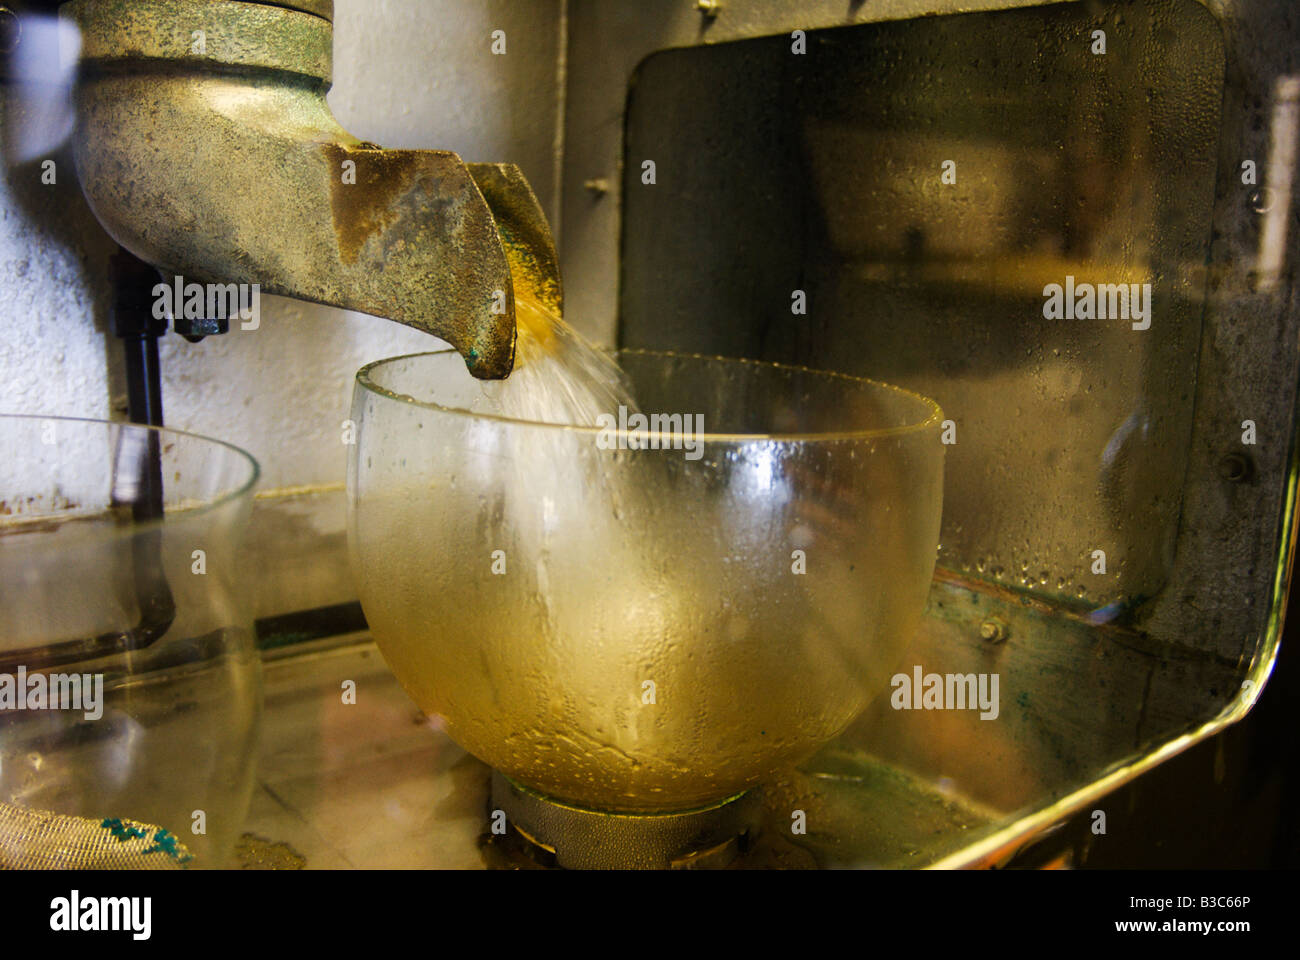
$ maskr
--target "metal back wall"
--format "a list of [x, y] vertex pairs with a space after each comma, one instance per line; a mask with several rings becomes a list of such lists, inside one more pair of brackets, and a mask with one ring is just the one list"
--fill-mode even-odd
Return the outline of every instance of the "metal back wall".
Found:
[[[570, 316], [605, 336], [617, 314], [620, 343], [808, 363], [896, 382], [936, 397], [953, 420], [941, 562], [964, 576], [1033, 593], [1086, 618], [1131, 626], [1153, 652], [1186, 643], [1242, 670], [1268, 656], [1290, 476], [1296, 361], [1294, 169], [1298, 10], [1286, 2], [1166, 2], [1019, 4], [726, 4], [711, 20], [683, 4], [643, 4], [634, 11], [578, 2], [571, 7], [565, 183], [565, 272]], [[1044, 287], [1075, 284], [1150, 284], [1149, 316], [1044, 318]], [[792, 53], [793, 29], [808, 30], [805, 55]], [[807, 314], [791, 313], [795, 289], [807, 296]], [[655, 184], [644, 183], [645, 160], [655, 160]], [[1242, 182], [1247, 160], [1255, 164], [1255, 183]]]

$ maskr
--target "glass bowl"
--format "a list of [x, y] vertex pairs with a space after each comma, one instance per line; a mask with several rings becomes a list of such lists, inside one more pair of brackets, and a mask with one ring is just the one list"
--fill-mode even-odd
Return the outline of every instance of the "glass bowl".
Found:
[[358, 373], [352, 415], [358, 430], [349, 468], [350, 540], [361, 601], [376, 643], [406, 690], [461, 746], [517, 783], [562, 803], [603, 811], [651, 813], [693, 810], [734, 797], [831, 740], [887, 686], [923, 612], [936, 556], [942, 496], [941, 412], [934, 402], [903, 390], [858, 378], [758, 362], [624, 350], [618, 356], [642, 412], [666, 417], [643, 427], [625, 409], [597, 428], [512, 420], [478, 412], [486, 387], [470, 377], [453, 351], [405, 356], [367, 365]]
[[0, 416], [0, 596], [0, 865], [11, 867], [160, 867], [225, 865], [241, 832], [251, 791], [256, 724], [260, 708], [259, 663], [236, 555], [259, 469], [251, 456], [231, 445], [175, 431], [93, 420]]

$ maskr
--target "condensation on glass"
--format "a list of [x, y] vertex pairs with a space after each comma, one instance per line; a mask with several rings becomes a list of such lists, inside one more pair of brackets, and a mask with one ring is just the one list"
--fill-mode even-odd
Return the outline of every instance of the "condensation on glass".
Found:
[[[1117, 5], [1101, 16], [1086, 3], [898, 21], [809, 32], [806, 55], [792, 55], [789, 35], [656, 53], [640, 64], [628, 98], [621, 342], [804, 363], [887, 380], [936, 398], [956, 424], [947, 464], [941, 564], [969, 577], [1021, 589], [1082, 610], [1135, 605], [1156, 595], [1169, 578], [1188, 462], [1215, 186], [1224, 65], [1222, 32], [1208, 10], [1188, 2]], [[1045, 287], [1132, 285], [1150, 299], [1102, 318], [1045, 318]], [[660, 187], [639, 188], [637, 157], [654, 157]], [[806, 293], [806, 314], [791, 313], [794, 290]]]

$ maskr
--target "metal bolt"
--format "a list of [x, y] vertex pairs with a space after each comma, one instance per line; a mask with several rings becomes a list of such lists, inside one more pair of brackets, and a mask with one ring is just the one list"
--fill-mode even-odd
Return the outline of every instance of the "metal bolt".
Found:
[[1233, 453], [1225, 456], [1220, 460], [1218, 467], [1220, 476], [1227, 481], [1236, 483], [1248, 481], [1254, 475], [1254, 464], [1249, 456], [1239, 453]]
[[1000, 617], [994, 616], [986, 619], [980, 625], [979, 631], [981, 639], [991, 643], [1001, 643], [1009, 637], [1009, 627]]
[[697, 0], [697, 8], [702, 15], [709, 19], [716, 18], [720, 13], [722, 6], [721, 0]]
[[584, 181], [584, 188], [598, 197], [604, 195], [609, 192], [609, 182], [603, 178], [593, 178]]
[[1261, 214], [1269, 212], [1272, 208], [1273, 204], [1273, 193], [1266, 187], [1261, 187], [1251, 192], [1248, 196], [1248, 203], [1253, 211]]

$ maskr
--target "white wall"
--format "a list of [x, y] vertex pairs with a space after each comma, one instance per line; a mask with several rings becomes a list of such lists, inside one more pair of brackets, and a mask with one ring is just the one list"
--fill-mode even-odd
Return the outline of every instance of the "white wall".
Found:
[[[358, 136], [388, 147], [453, 149], [468, 161], [519, 162], [552, 219], [559, 205], [556, 164], [562, 0], [335, 0], [335, 84], [329, 101], [343, 125]], [[437, 347], [441, 342], [390, 321], [266, 296], [259, 331], [212, 337], [195, 346], [170, 333], [161, 343], [167, 425], [219, 437], [252, 451], [264, 468], [263, 490], [341, 482], [346, 462], [338, 424], [347, 415], [353, 374], [360, 365], [383, 356]], [[102, 331], [107, 298], [106, 269], [112, 246], [82, 204], [68, 164], [61, 164], [56, 186], [41, 185], [38, 161], [0, 171], [0, 412], [119, 418], [124, 408], [119, 345]], [[0, 83], [0, 129], [19, 107], [10, 88]], [[495, 28], [507, 31], [507, 55], [490, 54], [490, 35]]]

